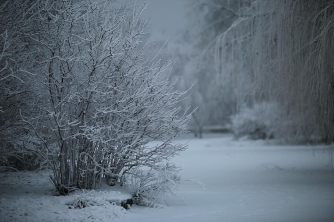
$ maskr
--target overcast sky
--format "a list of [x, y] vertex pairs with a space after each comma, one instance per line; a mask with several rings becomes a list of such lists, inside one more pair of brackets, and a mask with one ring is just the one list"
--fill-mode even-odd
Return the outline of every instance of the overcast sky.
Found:
[[145, 0], [132, 0], [134, 3], [135, 1], [139, 4], [150, 3], [147, 7], [142, 16], [145, 19], [149, 19], [149, 22], [147, 31], [153, 36], [160, 33], [165, 32], [167, 38], [169, 35], [172, 39], [178, 31], [186, 28], [186, 4], [187, 0], [149, 0], [151, 1]]

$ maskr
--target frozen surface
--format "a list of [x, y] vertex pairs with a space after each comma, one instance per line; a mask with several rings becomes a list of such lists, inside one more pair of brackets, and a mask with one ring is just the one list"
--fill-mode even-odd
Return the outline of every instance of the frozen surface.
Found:
[[130, 222], [170, 221], [195, 222], [199, 221], [240, 222], [266, 222], [275, 221], [312, 222], [316, 221], [327, 222], [334, 222], [334, 163], [330, 163], [329, 153], [329, 146], [281, 146], [273, 145], [265, 141], [235, 141], [228, 134], [220, 138], [210, 135], [203, 139], [195, 139], [191, 137], [178, 140], [178, 142], [187, 142], [190, 148], [174, 159], [174, 163], [182, 168], [181, 175], [182, 180], [178, 192], [179, 198], [172, 196], [167, 198], [168, 207], [161, 209], [156, 209], [134, 206], [128, 211], [107, 202], [110, 198], [126, 199], [129, 195], [119, 190], [115, 191], [103, 190], [90, 192], [86, 191], [87, 195], [93, 196], [100, 205], [88, 207], [81, 209], [69, 209], [68, 203], [73, 202], [79, 196], [73, 195], [65, 197], [59, 196], [54, 196], [55, 192], [51, 184], [48, 180], [48, 172], [28, 173], [0, 173], [0, 209], [1, 221], [126, 221]]

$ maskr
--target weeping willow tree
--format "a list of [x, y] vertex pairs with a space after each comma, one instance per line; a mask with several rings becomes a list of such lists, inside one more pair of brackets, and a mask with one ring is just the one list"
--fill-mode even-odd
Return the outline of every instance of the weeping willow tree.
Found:
[[318, 1], [308, 0], [256, 0], [249, 1], [249, 5], [245, 4], [238, 12], [239, 18], [219, 37], [216, 45], [217, 65], [220, 81], [224, 85], [220, 87], [229, 87], [236, 102], [235, 110], [238, 112], [242, 106], [252, 106], [257, 103], [265, 101], [271, 101], [279, 104], [281, 111], [281, 119], [277, 124], [282, 137], [297, 139], [303, 141], [329, 142], [334, 140], [334, 120], [333, 116], [334, 106], [334, 65], [333, 61], [334, 55], [334, 3], [329, 0]]

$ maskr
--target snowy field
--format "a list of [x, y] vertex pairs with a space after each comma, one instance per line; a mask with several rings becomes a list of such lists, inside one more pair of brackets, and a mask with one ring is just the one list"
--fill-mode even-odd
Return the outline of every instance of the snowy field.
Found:
[[93, 191], [86, 191], [83, 198], [90, 198], [93, 206], [80, 209], [70, 209], [71, 204], [81, 199], [79, 195], [57, 196], [48, 178], [49, 173], [44, 171], [33, 173], [14, 172], [0, 174], [0, 221], [6, 222], [17, 221], [81, 221], [86, 222], [90, 221], [149, 222], [157, 221], [176, 222], [207, 222], [211, 221], [228, 222], [330, 222], [334, 222], [334, 163], [330, 163], [329, 146], [281, 146], [273, 145], [265, 141], [234, 141], [230, 135], [219, 137], [213, 135], [204, 135], [205, 139], [184, 138], [177, 141], [188, 143], [190, 148], [174, 159], [174, 163], [182, 168], [181, 175], [181, 184], [177, 193], [179, 198], [172, 196], [167, 198], [168, 207], [157, 209], [135, 206], [127, 211], [119, 206], [108, 203], [118, 199], [127, 197], [122, 190], [108, 192], [104, 189]]

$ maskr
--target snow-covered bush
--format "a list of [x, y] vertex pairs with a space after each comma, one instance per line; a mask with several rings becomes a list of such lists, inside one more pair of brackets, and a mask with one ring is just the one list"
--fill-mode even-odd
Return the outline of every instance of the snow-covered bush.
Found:
[[[16, 65], [21, 72], [30, 74], [24, 84], [27, 94], [24, 100], [28, 104], [27, 108], [19, 109], [20, 119], [28, 139], [22, 145], [35, 144], [28, 149], [38, 153], [53, 171], [52, 182], [62, 195], [77, 189], [91, 189], [100, 185], [102, 179], [107, 178], [110, 185], [115, 185], [123, 175], [136, 166], [156, 167], [161, 162], [167, 160], [186, 148], [186, 145], [172, 143], [178, 135], [186, 130], [186, 125], [191, 115], [179, 115], [178, 102], [183, 99], [185, 92], [176, 91], [168, 79], [173, 62], [164, 62], [144, 59], [144, 54], [149, 47], [141, 48], [145, 23], [140, 19], [143, 8], [139, 7], [131, 8], [110, 0], [38, 1], [34, 4], [29, 0], [22, 0], [20, 6], [25, 7], [24, 13], [16, 15], [19, 20], [25, 21], [24, 25], [18, 27], [17, 34], [25, 47], [17, 55]], [[163, 141], [159, 145], [147, 147], [147, 143], [154, 140]], [[15, 7], [18, 2], [7, 0], [4, 5]]]
[[247, 136], [251, 139], [270, 139], [275, 137], [276, 126], [278, 122], [279, 118], [279, 108], [277, 104], [264, 102], [256, 104], [251, 108], [245, 106], [241, 111], [241, 112], [231, 117], [231, 129], [236, 138], [241, 138], [239, 137]]
[[138, 167], [133, 169], [128, 173], [124, 179], [125, 186], [132, 194], [134, 203], [139, 205], [143, 205], [151, 207], [163, 207], [166, 205], [165, 200], [166, 195], [170, 194], [175, 195], [174, 191], [175, 192], [180, 181], [180, 177], [178, 174], [179, 169], [172, 164], [168, 163], [150, 168], [145, 170]]

